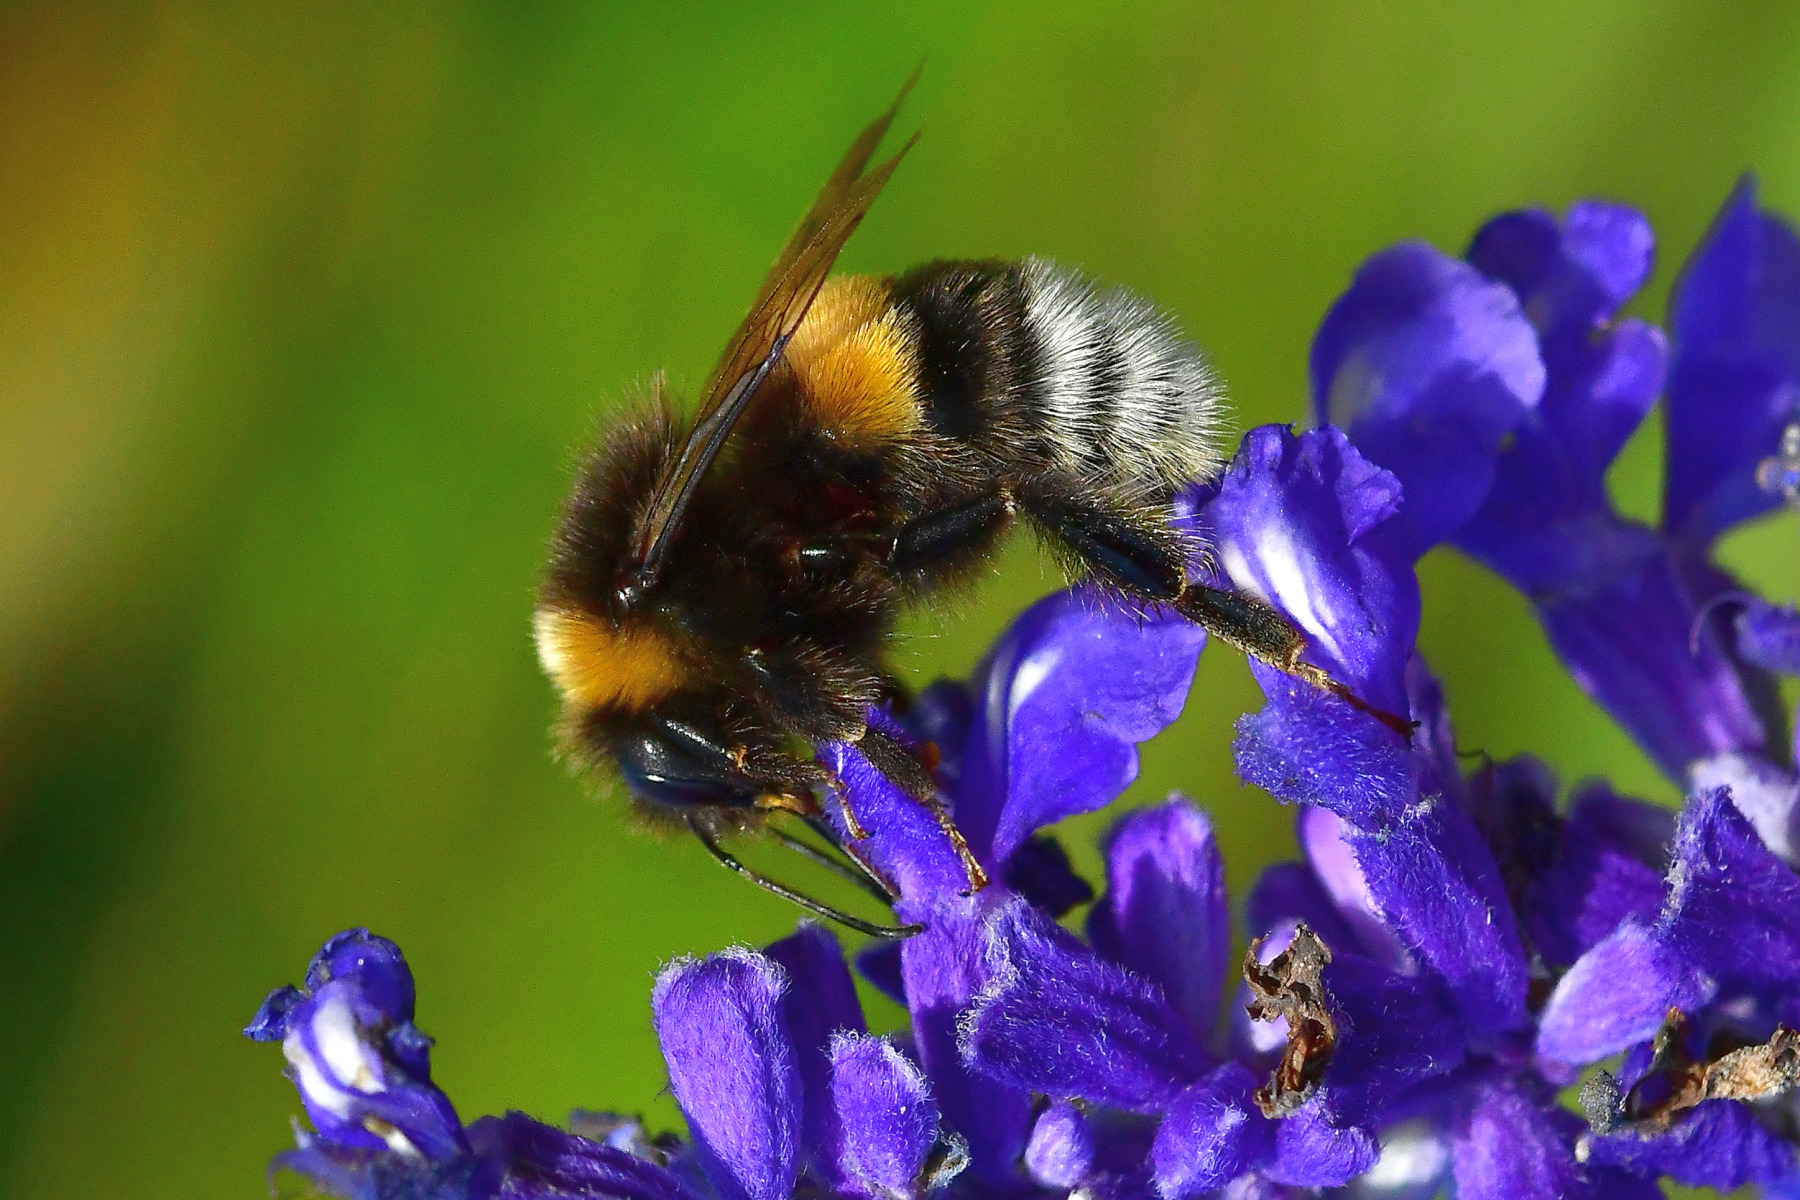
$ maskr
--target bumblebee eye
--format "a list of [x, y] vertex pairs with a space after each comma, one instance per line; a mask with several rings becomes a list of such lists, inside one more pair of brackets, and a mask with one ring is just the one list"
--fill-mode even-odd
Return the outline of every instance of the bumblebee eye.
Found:
[[622, 777], [635, 794], [651, 803], [678, 808], [717, 806], [751, 807], [762, 789], [732, 763], [727, 755], [699, 757], [660, 731], [644, 730], [621, 735], [612, 746]]
[[641, 604], [647, 592], [641, 580], [634, 575], [627, 575], [620, 580], [614, 591], [615, 599], [622, 609], [628, 612], [633, 610]]

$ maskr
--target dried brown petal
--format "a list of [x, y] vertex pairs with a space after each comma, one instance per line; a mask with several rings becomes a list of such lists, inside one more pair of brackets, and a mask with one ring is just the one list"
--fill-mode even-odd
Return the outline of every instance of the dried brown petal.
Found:
[[1606, 1127], [1589, 1116], [1595, 1132], [1629, 1132], [1646, 1135], [1667, 1131], [1683, 1113], [1710, 1099], [1755, 1100], [1773, 1097], [1800, 1085], [1800, 1034], [1782, 1024], [1765, 1042], [1722, 1051], [1703, 1061], [1695, 1061], [1687, 1052], [1688, 1021], [1684, 1013], [1672, 1008], [1655, 1038], [1651, 1062], [1644, 1076], [1627, 1092], [1619, 1106], [1625, 1119]]
[[1334, 1021], [1326, 1006], [1321, 973], [1332, 957], [1329, 948], [1305, 924], [1298, 924], [1289, 947], [1264, 967], [1257, 955], [1266, 938], [1252, 942], [1244, 962], [1244, 976], [1254, 998], [1245, 1010], [1253, 1020], [1264, 1021], [1285, 1018], [1288, 1025], [1287, 1046], [1268, 1084], [1253, 1095], [1263, 1115], [1272, 1118], [1288, 1116], [1305, 1103], [1316, 1090], [1336, 1049], [1337, 1035]]

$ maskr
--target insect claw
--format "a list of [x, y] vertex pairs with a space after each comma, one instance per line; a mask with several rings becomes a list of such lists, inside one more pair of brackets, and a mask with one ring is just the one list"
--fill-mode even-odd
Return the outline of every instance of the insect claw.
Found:
[[1407, 741], [1420, 724], [1372, 705], [1360, 697], [1349, 687], [1333, 678], [1321, 668], [1295, 660], [1288, 663], [1274, 664], [1287, 673], [1342, 699], [1353, 708], [1372, 717]]
[[854, 807], [851, 803], [847, 790], [839, 790], [838, 795], [840, 808], [847, 831], [854, 840], [866, 840], [870, 835], [857, 818]]
[[758, 796], [754, 806], [759, 809], [789, 812], [802, 817], [815, 815], [820, 811], [813, 797], [771, 792]]
[[839, 810], [847, 832], [853, 840], [866, 840], [870, 835], [860, 822], [857, 816], [848, 791], [838, 774], [828, 767], [823, 767], [826, 781], [838, 803]]

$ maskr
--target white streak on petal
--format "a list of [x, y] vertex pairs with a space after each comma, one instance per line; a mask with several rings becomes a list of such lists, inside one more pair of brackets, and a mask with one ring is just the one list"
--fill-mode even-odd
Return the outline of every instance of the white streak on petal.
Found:
[[297, 1087], [307, 1102], [340, 1118], [348, 1118], [351, 1095], [322, 1072], [317, 1063], [304, 1047], [297, 1033], [290, 1033], [283, 1043], [284, 1054], [295, 1071]]
[[1383, 1137], [1378, 1162], [1355, 1184], [1357, 1195], [1378, 1195], [1384, 1192], [1402, 1192], [1408, 1194], [1439, 1179], [1448, 1165], [1449, 1147], [1428, 1123], [1422, 1120], [1403, 1123], [1387, 1131]]
[[1060, 645], [1036, 652], [1020, 665], [1014, 677], [1008, 702], [1015, 712], [1026, 704], [1031, 696], [1057, 666], [1064, 653]]
[[1309, 635], [1311, 641], [1340, 663], [1347, 659], [1335, 635], [1343, 620], [1328, 604], [1326, 596], [1311, 586], [1299, 553], [1287, 529], [1275, 522], [1269, 522], [1255, 533], [1256, 562], [1253, 566], [1237, 543], [1226, 546], [1221, 556], [1228, 572], [1238, 585], [1264, 591], [1264, 598], [1276, 604]]
[[377, 1093], [387, 1089], [380, 1076], [379, 1065], [364, 1042], [351, 1006], [338, 996], [328, 996], [320, 1003], [311, 1022], [312, 1033], [325, 1067], [339, 1080], [363, 1093]]

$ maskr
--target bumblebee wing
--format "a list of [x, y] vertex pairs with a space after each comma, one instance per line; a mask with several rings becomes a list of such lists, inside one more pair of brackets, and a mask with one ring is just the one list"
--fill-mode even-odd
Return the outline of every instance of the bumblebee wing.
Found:
[[[831, 263], [913, 140], [867, 175], [863, 172], [918, 77], [916, 69], [887, 111], [868, 125], [853, 143], [790, 238], [765, 279], [748, 314], [711, 377], [699, 411], [700, 420], [721, 403], [733, 383], [760, 361], [757, 333], [776, 326], [795, 297], [807, 266], [815, 254], [825, 255], [818, 282], [822, 281]], [[811, 298], [809, 293], [792, 318], [796, 326]]]
[[703, 392], [692, 432], [659, 479], [636, 543], [636, 586], [646, 588], [659, 576], [664, 556], [696, 486], [724, 444], [739, 417], [777, 362], [814, 300], [838, 254], [916, 137], [870, 171], [863, 171], [917, 77], [916, 71], [889, 109], [866, 128], [845, 155], [768, 274], [749, 313], [732, 338]]

